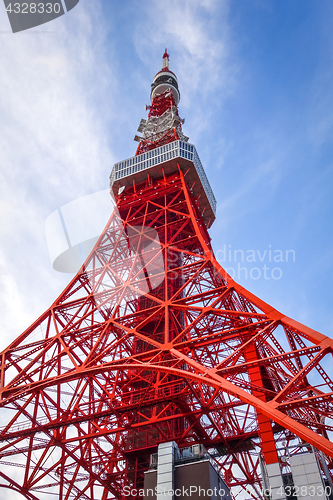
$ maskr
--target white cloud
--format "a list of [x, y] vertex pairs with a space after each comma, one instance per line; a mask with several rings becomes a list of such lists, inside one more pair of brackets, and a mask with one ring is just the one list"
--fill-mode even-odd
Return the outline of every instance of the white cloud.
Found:
[[68, 277], [56, 274], [49, 260], [44, 230], [44, 223], [49, 214], [62, 205], [84, 195], [107, 188], [108, 171], [113, 162], [107, 143], [107, 124], [113, 111], [112, 90], [109, 64], [112, 59], [109, 53], [107, 60], [102, 46], [106, 35], [106, 25], [101, 14], [99, 1], [94, 0], [94, 4], [82, 1], [75, 9], [75, 16], [70, 13], [43, 27], [17, 34], [3, 33], [10, 28], [1, 2], [0, 49], [0, 163], [0, 278], [2, 285], [0, 292], [0, 309], [2, 320], [0, 346], [4, 347], [50, 305], [68, 281]]
[[[190, 96], [199, 90], [204, 94], [209, 93], [217, 87], [222, 88], [224, 77], [223, 72], [226, 68], [224, 64], [228, 54], [228, 50], [226, 41], [228, 29], [227, 18], [227, 2], [205, 2], [188, 0], [181, 2], [174, 0], [170, 4], [155, 3], [151, 12], [151, 16], [157, 28], [160, 24], [161, 29], [151, 29], [151, 35], [155, 43], [163, 44], [166, 38], [178, 49], [177, 60], [177, 73], [185, 88], [187, 97], [182, 105], [187, 106], [191, 105]], [[217, 22], [213, 15], [219, 14], [220, 24], [217, 28]]]
[[[235, 68], [230, 59], [230, 49], [228, 17], [229, 2], [225, 0], [221, 1], [209, 0], [204, 1], [200, 0], [172, 0], [168, 3], [151, 0], [141, 8], [142, 20], [135, 30], [135, 48], [142, 59], [147, 65], [153, 49], [161, 51], [161, 47], [167, 47], [170, 54], [170, 69], [176, 73], [180, 84], [181, 99], [181, 110], [185, 109], [187, 114], [193, 112], [189, 121], [189, 128], [186, 123], [186, 132], [191, 134], [190, 140], [194, 140], [210, 123], [210, 116], [214, 107], [211, 102], [223, 102], [222, 96], [228, 94], [234, 86], [234, 74]], [[209, 99], [210, 107], [205, 107]]]

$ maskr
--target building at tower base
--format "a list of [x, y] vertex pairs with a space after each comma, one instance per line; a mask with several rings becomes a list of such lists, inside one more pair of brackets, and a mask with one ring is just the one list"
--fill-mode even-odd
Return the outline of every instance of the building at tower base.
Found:
[[145, 472], [144, 487], [145, 500], [174, 500], [181, 498], [189, 497], [193, 500], [231, 500], [230, 490], [226, 485], [219, 471], [214, 467], [214, 463], [202, 445], [197, 445], [179, 449], [175, 442], [171, 443], [163, 443], [159, 445], [157, 454], [152, 455], [151, 462], [151, 469]]

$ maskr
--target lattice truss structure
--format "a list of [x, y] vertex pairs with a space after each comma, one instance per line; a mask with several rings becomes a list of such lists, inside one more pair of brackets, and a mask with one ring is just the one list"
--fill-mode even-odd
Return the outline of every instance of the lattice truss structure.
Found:
[[138, 131], [142, 133], [142, 137], [136, 139], [141, 141], [138, 147], [136, 154], [140, 154], [178, 139], [188, 142], [188, 137], [183, 134], [182, 127], [184, 120], [180, 118], [177, 106], [171, 90], [166, 91], [157, 95], [153, 98], [150, 106], [148, 107], [149, 111], [147, 120], [141, 120]]
[[242, 498], [243, 487], [250, 491], [246, 498], [262, 498], [258, 459], [260, 449], [267, 464], [278, 460], [276, 444], [282, 441], [308, 443], [323, 452], [331, 472], [333, 452], [332, 435], [333, 383], [323, 366], [332, 366], [333, 340], [286, 317], [234, 282], [216, 262], [208, 235], [185, 177], [180, 171], [172, 176], [147, 182], [120, 195], [117, 208], [84, 266], [50, 308], [1, 354], [1, 419], [4, 426], [0, 432], [0, 485], [22, 493], [28, 499], [122, 499], [124, 485], [143, 486], [143, 471], [148, 470], [150, 453], [156, 452], [158, 443], [175, 440], [180, 447], [200, 442], [210, 451], [235, 497]]

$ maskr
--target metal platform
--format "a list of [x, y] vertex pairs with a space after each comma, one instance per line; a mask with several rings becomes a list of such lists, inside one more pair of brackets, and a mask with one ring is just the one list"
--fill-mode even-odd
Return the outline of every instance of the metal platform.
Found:
[[110, 187], [115, 196], [121, 187], [126, 187], [133, 186], [133, 179], [136, 185], [146, 180], [148, 172], [150, 177], [157, 179], [163, 176], [162, 168], [165, 175], [169, 175], [178, 171], [178, 165], [186, 176], [185, 178], [188, 185], [192, 190], [194, 196], [198, 198], [200, 211], [207, 227], [211, 226], [215, 219], [216, 211], [216, 200], [204, 170], [197, 152], [195, 146], [180, 140], [177, 140], [170, 143], [142, 154], [130, 158], [117, 163], [114, 166], [110, 176]]

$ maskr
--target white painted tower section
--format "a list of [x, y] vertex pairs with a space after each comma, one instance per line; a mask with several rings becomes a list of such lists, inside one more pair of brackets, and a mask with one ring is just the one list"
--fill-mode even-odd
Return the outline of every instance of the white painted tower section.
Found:
[[169, 56], [166, 49], [162, 59], [162, 69], [155, 75], [152, 86], [151, 97], [151, 101], [156, 96], [165, 92], [168, 90], [172, 92], [176, 105], [178, 105], [180, 100], [180, 94], [178, 88], [178, 82], [177, 77], [169, 68]]

